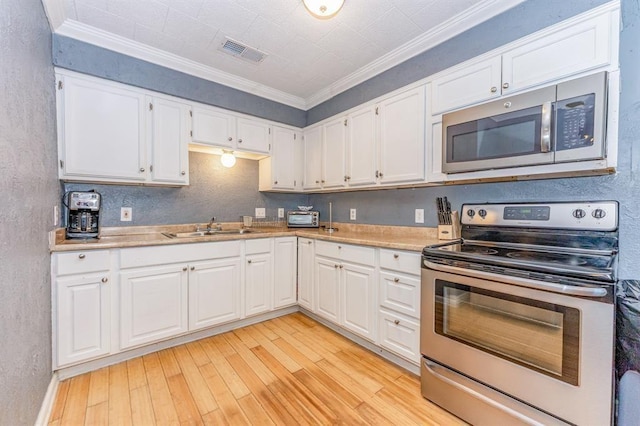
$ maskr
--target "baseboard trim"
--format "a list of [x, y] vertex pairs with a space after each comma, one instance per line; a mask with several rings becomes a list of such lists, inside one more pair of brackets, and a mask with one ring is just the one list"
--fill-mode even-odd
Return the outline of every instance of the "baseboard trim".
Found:
[[376, 344], [361, 337], [310, 311], [305, 308], [300, 307], [299, 309], [301, 313], [309, 317], [322, 324], [368, 350], [382, 357], [388, 361], [410, 372], [419, 376], [420, 374], [420, 366], [409, 361], [384, 349]]
[[50, 417], [57, 393], [58, 387], [60, 381], [56, 372], [53, 373], [53, 374], [45, 395], [37, 418], [35, 422], [35, 426], [46, 426]]

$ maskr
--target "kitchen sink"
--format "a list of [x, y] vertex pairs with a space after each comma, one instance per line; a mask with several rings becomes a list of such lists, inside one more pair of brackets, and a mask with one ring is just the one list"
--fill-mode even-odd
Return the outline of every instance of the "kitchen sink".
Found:
[[200, 231], [185, 232], [173, 233], [161, 233], [165, 236], [171, 238], [184, 238], [199, 237], [219, 235], [240, 235], [252, 233], [259, 233], [261, 232], [256, 230], [250, 229], [230, 229], [228, 230], [222, 230]]

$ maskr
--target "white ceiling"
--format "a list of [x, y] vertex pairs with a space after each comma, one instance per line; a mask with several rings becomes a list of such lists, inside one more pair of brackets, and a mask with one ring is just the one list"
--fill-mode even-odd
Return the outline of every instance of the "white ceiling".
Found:
[[[303, 109], [307, 109], [507, 9], [525, 0], [347, 0], [338, 15], [329, 20], [318, 20], [308, 13], [300, 0], [42, 0], [55, 32], [228, 85]], [[226, 36], [269, 54], [261, 64], [253, 64], [218, 51]]]

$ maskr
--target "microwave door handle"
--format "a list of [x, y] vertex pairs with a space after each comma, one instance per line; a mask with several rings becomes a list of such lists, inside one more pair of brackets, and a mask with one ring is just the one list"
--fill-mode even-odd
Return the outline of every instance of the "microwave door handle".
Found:
[[551, 123], [552, 103], [549, 101], [542, 104], [541, 131], [541, 141], [540, 152], [546, 153], [551, 151]]

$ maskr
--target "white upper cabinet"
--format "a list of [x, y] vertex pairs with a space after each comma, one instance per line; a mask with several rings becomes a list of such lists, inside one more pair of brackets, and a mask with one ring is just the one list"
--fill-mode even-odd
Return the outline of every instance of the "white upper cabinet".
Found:
[[262, 191], [272, 190], [293, 191], [301, 189], [301, 184], [300, 167], [302, 163], [302, 143], [298, 139], [298, 133], [291, 129], [277, 126], [273, 126], [272, 131], [272, 152], [271, 156], [260, 160], [259, 165], [259, 190]]
[[57, 74], [58, 144], [59, 158], [59, 178], [63, 180], [97, 182], [172, 185], [188, 185], [188, 145], [190, 141], [190, 128], [189, 105], [164, 97], [150, 97], [143, 90], [66, 71], [62, 71]]
[[322, 126], [316, 126], [305, 129], [304, 134], [304, 174], [303, 189], [307, 190], [317, 189], [321, 188], [322, 162], [322, 136], [323, 130]]
[[369, 185], [374, 185], [376, 182], [377, 156], [376, 113], [377, 109], [375, 105], [370, 105], [349, 114], [347, 118], [347, 167], [346, 178], [347, 182], [350, 187]]
[[188, 143], [190, 136], [190, 105], [159, 98], [149, 98], [148, 103], [153, 107], [149, 110], [151, 115], [150, 124], [150, 130], [148, 134], [148, 146], [151, 151], [149, 155], [150, 160], [149, 169], [152, 181], [157, 182], [184, 184], [189, 184], [188, 153]]
[[439, 113], [501, 96], [501, 68], [502, 60], [499, 55], [482, 61], [474, 63], [444, 75], [432, 82], [431, 97], [433, 114]]
[[263, 153], [267, 154], [270, 153], [270, 127], [269, 123], [258, 120], [243, 118], [237, 118], [237, 149], [241, 151], [245, 151]]
[[403, 183], [417, 181], [423, 181], [425, 177], [425, 86], [420, 86], [416, 88], [399, 94], [380, 102], [379, 106], [380, 124], [380, 164], [379, 175], [381, 183]]
[[322, 146], [322, 177], [321, 181], [323, 188], [339, 188], [346, 186], [346, 176], [345, 169], [346, 161], [345, 157], [346, 153], [346, 118], [341, 117], [324, 124], [324, 136]]
[[200, 105], [193, 106], [193, 142], [196, 143], [221, 147], [235, 148], [236, 140], [236, 116], [217, 108]]
[[146, 166], [145, 133], [145, 119], [147, 108], [144, 94], [117, 84], [88, 77], [79, 77], [57, 74], [58, 149], [59, 155], [59, 178], [66, 180], [87, 180], [102, 181], [143, 182], [147, 179]]

